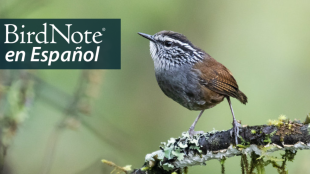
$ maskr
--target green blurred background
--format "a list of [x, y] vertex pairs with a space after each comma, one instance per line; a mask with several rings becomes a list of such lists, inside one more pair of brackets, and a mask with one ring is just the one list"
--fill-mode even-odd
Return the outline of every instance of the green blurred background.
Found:
[[[232, 71], [241, 89], [249, 98], [249, 103], [245, 106], [233, 98], [232, 102], [237, 118], [247, 125], [267, 124], [268, 119], [275, 119], [282, 113], [290, 118], [303, 120], [310, 111], [310, 1], [269, 1], [265, 0], [259, 1], [211, 1], [159, 0], [155, 1], [135, 0], [130, 1], [94, 0], [83, 1], [55, 0], [0, 0], [0, 18], [120, 18], [122, 27], [122, 57], [121, 70], [105, 70], [93, 72], [97, 78], [88, 92], [95, 91], [99, 92], [86, 97], [89, 112], [63, 114], [74, 99], [76, 89], [80, 86], [81, 75], [86, 73], [78, 70], [41, 70], [28, 72], [40, 79], [39, 88], [34, 90], [35, 99], [26, 119], [19, 125], [9, 144], [5, 160], [7, 173], [22, 174], [39, 174], [43, 173], [60, 174], [105, 174], [113, 169], [100, 163], [101, 158], [110, 160], [122, 166], [130, 164], [135, 168], [142, 167], [145, 155], [159, 149], [160, 142], [166, 141], [171, 137], [179, 137], [183, 131], [187, 131], [199, 112], [188, 110], [165, 96], [158, 86], [154, 74], [153, 63], [149, 53], [149, 42], [139, 36], [137, 32], [152, 34], [162, 30], [171, 30], [185, 34], [193, 43], [203, 49]], [[197, 125], [196, 130], [210, 131], [214, 128], [218, 130], [230, 129], [232, 119], [228, 104], [224, 101], [216, 107], [206, 111]], [[288, 163], [289, 173], [310, 173], [309, 162], [310, 151], [299, 151], [293, 163]], [[207, 166], [196, 166], [189, 169], [189, 173], [220, 173], [220, 164], [217, 160], [207, 161]], [[241, 173], [239, 156], [226, 160], [226, 173]], [[278, 173], [270, 165], [267, 169], [266, 173]]]

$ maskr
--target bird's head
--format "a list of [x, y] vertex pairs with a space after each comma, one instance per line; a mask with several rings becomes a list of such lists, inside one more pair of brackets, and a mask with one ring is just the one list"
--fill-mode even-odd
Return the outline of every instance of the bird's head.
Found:
[[195, 63], [203, 59], [206, 53], [197, 47], [196, 47], [183, 35], [179, 33], [171, 31], [161, 31], [153, 35], [150, 35], [142, 33], [137, 33], [140, 35], [149, 40], [150, 40], [150, 51], [152, 58], [154, 62], [155, 69], [168, 69], [174, 67], [178, 67], [184, 65], [190, 65]]

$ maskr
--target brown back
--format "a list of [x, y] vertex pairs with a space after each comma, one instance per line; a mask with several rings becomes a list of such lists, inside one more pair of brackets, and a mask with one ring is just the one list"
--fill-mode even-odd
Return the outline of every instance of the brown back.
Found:
[[239, 89], [238, 85], [231, 72], [223, 65], [215, 60], [214, 58], [210, 57], [206, 57], [203, 61], [196, 64], [193, 68], [199, 73], [200, 77], [200, 84], [213, 91], [223, 95], [226, 96], [230, 96], [236, 98], [241, 102], [244, 104], [247, 103], [247, 98]]

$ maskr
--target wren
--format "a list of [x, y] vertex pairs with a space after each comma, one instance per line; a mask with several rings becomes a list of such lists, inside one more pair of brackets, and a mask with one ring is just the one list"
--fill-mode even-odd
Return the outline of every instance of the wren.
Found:
[[179, 33], [171, 31], [161, 31], [153, 35], [150, 35], [142, 33], [137, 33], [140, 35], [149, 40], [150, 40], [150, 51], [154, 64], [155, 74], [158, 84], [165, 95], [190, 110], [201, 110], [201, 111], [189, 130], [190, 137], [202, 131], [194, 131], [195, 125], [205, 110], [213, 107], [221, 102], [226, 98], [229, 104], [233, 119], [233, 130], [235, 137], [235, 143], [238, 144], [239, 128], [239, 123], [237, 123], [231, 103], [230, 98], [231, 97], [238, 99], [241, 103], [246, 104], [247, 102], [247, 98], [245, 94], [240, 91], [236, 81], [231, 72], [223, 65], [217, 61], [204, 51], [194, 45], [183, 35]]

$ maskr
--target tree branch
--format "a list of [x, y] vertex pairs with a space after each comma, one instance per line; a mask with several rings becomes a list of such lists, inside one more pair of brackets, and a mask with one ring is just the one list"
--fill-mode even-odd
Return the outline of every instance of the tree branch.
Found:
[[301, 123], [298, 121], [290, 121], [285, 118], [279, 116], [279, 120], [270, 121], [269, 125], [247, 126], [240, 128], [240, 135], [238, 139], [239, 144], [237, 146], [233, 145], [234, 141], [234, 137], [230, 134], [231, 130], [221, 131], [213, 131], [191, 137], [189, 137], [188, 133], [183, 133], [181, 138], [171, 138], [168, 143], [164, 143], [160, 150], [147, 155], [146, 155], [144, 164], [142, 168], [133, 170], [132, 174], [170, 174], [174, 172], [180, 173], [189, 166], [200, 165], [205, 165], [206, 161], [214, 159], [221, 160], [238, 155], [250, 155], [253, 153], [261, 158], [274, 159], [268, 155], [272, 152], [280, 150], [288, 150], [294, 153], [300, 149], [310, 149], [310, 127], [309, 122]]

